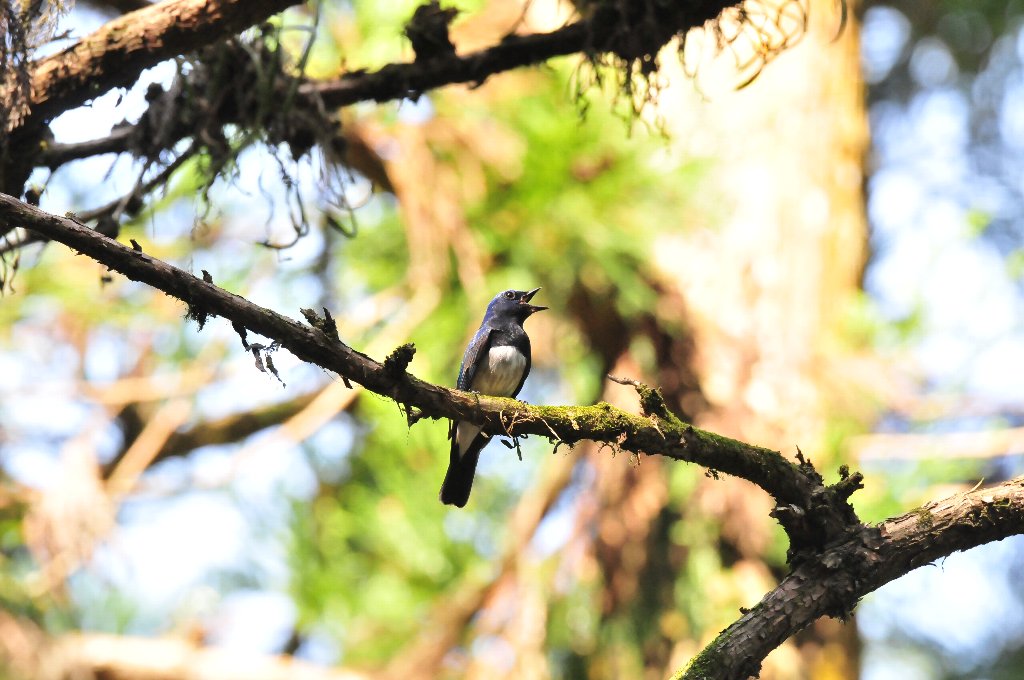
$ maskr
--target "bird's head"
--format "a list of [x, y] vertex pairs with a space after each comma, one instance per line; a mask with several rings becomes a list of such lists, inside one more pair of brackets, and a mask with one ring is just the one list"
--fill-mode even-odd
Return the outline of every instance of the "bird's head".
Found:
[[510, 290], [505, 290], [494, 297], [488, 307], [488, 314], [511, 316], [522, 321], [536, 312], [547, 309], [547, 307], [530, 304], [531, 299], [541, 288], [536, 288], [530, 291]]

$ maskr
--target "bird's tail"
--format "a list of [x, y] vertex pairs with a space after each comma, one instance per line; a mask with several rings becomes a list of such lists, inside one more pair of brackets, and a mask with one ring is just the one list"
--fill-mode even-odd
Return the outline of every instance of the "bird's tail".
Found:
[[457, 437], [452, 442], [451, 456], [448, 468], [440, 490], [439, 498], [443, 504], [464, 507], [469, 498], [480, 453], [482, 446], [473, 445], [464, 455], [459, 455]]

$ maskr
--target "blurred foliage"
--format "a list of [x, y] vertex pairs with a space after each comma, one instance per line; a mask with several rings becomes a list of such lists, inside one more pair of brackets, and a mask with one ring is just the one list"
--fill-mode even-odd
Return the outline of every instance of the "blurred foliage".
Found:
[[[195, 196], [207, 175], [201, 157], [184, 164], [160, 199], [125, 227], [147, 252], [197, 271], [207, 269], [227, 289], [293, 316], [300, 307], [325, 303], [340, 321], [343, 340], [360, 349], [380, 337], [417, 344], [411, 371], [428, 380], [453, 384], [465, 342], [494, 290], [542, 285], [541, 299], [553, 309], [530, 322], [536, 366], [523, 397], [540, 403], [590, 403], [602, 395], [607, 358], [596, 345], [610, 341], [583, 324], [592, 309], [572, 309], [573, 300], [597, 300], [644, 374], [657, 375], [659, 357], [647, 330], [653, 318], [664, 335], [687, 337], [680, 309], [658, 309], [657, 277], [647, 262], [660, 234], [687, 232], [687, 204], [700, 198], [711, 204], [710, 160], [675, 158], [668, 139], [639, 121], [624, 121], [605, 91], [593, 90], [576, 99], [567, 83], [579, 75], [572, 61], [560, 60], [546, 68], [494, 77], [480, 90], [441, 92], [395, 105], [357, 107], [345, 126], [381, 144], [385, 163], [409, 164], [415, 179], [400, 197], [376, 192], [355, 215], [360, 233], [352, 240], [316, 228], [292, 249], [276, 253], [253, 245], [289, 228], [271, 202], [285, 194], [274, 158], [251, 149], [210, 190], [211, 212]], [[243, 457], [248, 441], [155, 466], [145, 487], [153, 496], [122, 521], [155, 523], [155, 514], [199, 483], [212, 487], [208, 495], [243, 508], [248, 522], [241, 561], [207, 566], [185, 594], [169, 587], [157, 598], [126, 589], [133, 575], [106, 547], [100, 551], [110, 570], [85, 569], [72, 580], [72, 600], [33, 614], [37, 620], [59, 615], [84, 628], [125, 632], [161, 632], [208, 621], [208, 605], [191, 602], [201, 584], [222, 593], [247, 588], [284, 589], [294, 599], [296, 634], [303, 639], [326, 634], [346, 665], [380, 667], [418, 639], [461, 592], [488, 584], [511, 537], [508, 522], [521, 498], [543, 475], [552, 446], [541, 439], [523, 443], [523, 461], [497, 443], [485, 452], [470, 512], [453, 512], [437, 503], [437, 490], [447, 458], [446, 424], [425, 421], [409, 429], [400, 408], [383, 397], [361, 394], [343, 422], [344, 442], [321, 436], [276, 454], [309, 478], [295, 489], [274, 489], [285, 504], [253, 501], [243, 473], [222, 474], [223, 460]], [[544, 605], [544, 654], [557, 674], [567, 677], [633, 677], [667, 654], [666, 641], [703, 638], [727, 624], [761, 582], [723, 575], [740, 557], [691, 497], [705, 481], [703, 471], [687, 466], [667, 466], [667, 498], [641, 547], [649, 552], [633, 598], [606, 612], [602, 569], [588, 547], [596, 528], [573, 525], [593, 488], [593, 470], [582, 463], [528, 547], [530, 572], [510, 598], [540, 597]], [[7, 297], [0, 313], [7, 337], [50, 331], [51, 348], [35, 359], [56, 367], [49, 379], [103, 385], [133, 375], [174, 375], [210, 363], [214, 374], [197, 390], [190, 425], [323, 385], [329, 378], [300, 366], [283, 367], [286, 389], [257, 372], [228, 325], [215, 319], [201, 333], [183, 319], [184, 307], [129, 281], [102, 282], [101, 267], [48, 246], [18, 280], [24, 294]], [[361, 3], [326, 6], [318, 42], [310, 61], [312, 73], [330, 73], [333, 58], [361, 66], [382, 63], [409, 52], [399, 34], [415, 3]], [[96, 447], [101, 462], [117, 455], [129, 438], [127, 420], [91, 405], [66, 421], [71, 430], [108, 416]], [[94, 197], [78, 186], [102, 174], [95, 163], [51, 179], [52, 192], [69, 183], [82, 202]], [[433, 221], [417, 221], [400, 202], [423, 196], [429, 206], [456, 206]], [[480, 612], [480, 632], [459, 642], [484, 645], [501, 630], [500, 612]], [[281, 547], [286, 577], [252, 563], [268, 541]], [[23, 448], [48, 450], [64, 433], [43, 429], [19, 433]], [[387, 149], [396, 137], [425, 150], [424, 157], [388, 159]], [[388, 338], [389, 328], [420, 312], [428, 315], [404, 337]], [[786, 546], [776, 531], [766, 554], [772, 567], [781, 567]], [[17, 387], [32, 391], [35, 377], [23, 375]], [[303, 42], [285, 32], [285, 42], [298, 50]], [[70, 362], [45, 355], [62, 351]], [[422, 245], [443, 242], [440, 252]], [[143, 420], [156, 409], [145, 404]]]
[[[1020, 244], [1024, 242], [1022, 184], [1020, 100], [1024, 55], [1020, 48], [1024, 27], [1024, 2], [954, 1], [897, 3], [872, 0], [863, 4], [863, 51], [875, 149], [868, 199], [875, 226], [875, 255], [879, 262], [908, 242], [890, 229], [897, 222], [916, 224], [933, 234], [952, 226], [956, 236], [920, 240], [922, 259], [944, 262], [959, 282], [981, 280], [983, 272], [949, 268], [950, 253], [982, 253], [991, 276], [973, 294], [967, 310], [1009, 282], [1019, 298], [1008, 303], [1018, 309], [1024, 281], [1020, 276]], [[933, 678], [1013, 677], [1021, 675], [1019, 632], [976, 633], [971, 650], [957, 644], [951, 629], [935, 625], [927, 631], [914, 612], [915, 601], [906, 601], [898, 614], [887, 613], [894, 639], [871, 639], [865, 648], [866, 667]], [[864, 519], [876, 519], [901, 511], [909, 500], [935, 493], [935, 485], [990, 482], [1021, 473], [1021, 456], [1018, 452], [973, 461], [927, 458], [868, 463], [868, 484], [861, 498], [854, 500]], [[895, 409], [878, 424], [882, 431], [921, 433], [977, 432], [1021, 425], [1018, 395], [972, 394], [973, 359], [942, 358], [943, 365], [926, 369], [922, 389], [959, 397], [963, 404], [997, 402], [974, 416], [970, 407], [954, 408], [945, 413], [908, 414]], [[925, 305], [927, 289], [935, 286], [935, 273], [930, 266], [899, 290], [901, 320], [884, 324], [883, 347], [910, 348], [933, 342], [950, 332], [941, 319], [944, 300]], [[1019, 315], [1012, 315], [996, 334], [978, 333], [967, 319], [953, 334], [978, 334], [972, 341], [980, 358], [1009, 337], [1020, 337]], [[990, 564], [986, 579], [997, 584], [1011, 568]], [[886, 198], [884, 187], [901, 187], [900, 208]], [[1019, 608], [1020, 592], [1008, 594], [1007, 608]], [[878, 625], [877, 613], [866, 626]]]
[[[474, 239], [486, 264], [480, 290], [462, 291], [453, 267], [438, 305], [413, 337], [418, 350], [411, 369], [424, 378], [452, 385], [469, 329], [478, 324], [481, 307], [496, 289], [543, 285], [542, 298], [553, 307], [545, 319], [530, 322], [535, 346], [534, 373], [524, 397], [545, 403], [594, 401], [603, 382], [587, 339], [560, 306], [581, 283], [627, 319], [652, 308], [655, 295], [644, 272], [646, 254], [660, 231], [678, 231], [679, 206], [700, 187], [704, 164], [692, 161], [668, 173], [651, 162], [668, 140], [645, 132], [628, 137], [623, 123], [606, 106], [593, 106], [582, 120], [565, 91], [568, 68], [498, 77], [486, 94], [431, 94], [430, 151], [445, 167], [455, 167], [465, 179], [482, 178], [484, 190], [464, 204], [468, 238]], [[525, 447], [523, 464], [497, 443], [489, 447], [475, 488], [475, 513], [452, 514], [436, 502], [436, 488], [448, 458], [443, 424], [420, 424], [408, 430], [396, 405], [373, 395], [360, 399], [358, 417], [371, 428], [352, 454], [345, 477], [321, 488], [312, 510], [296, 505], [291, 556], [295, 594], [306, 625], [328, 625], [343, 637], [344, 660], [359, 664], [385, 661], [421, 630], [431, 604], [489, 572], [488, 562], [506, 539], [504, 521], [549, 444], [537, 442]], [[380, 220], [362, 225], [359, 238], [338, 244], [337, 257], [346, 263], [341, 285], [380, 288], [403, 278], [417, 252], [411, 252], [395, 202], [380, 199]], [[580, 662], [576, 655], [597, 645], [593, 604], [600, 584], [589, 578], [560, 594], [552, 593], [548, 650], [553, 660], [570, 668]], [[634, 647], [658, 617], [645, 616], [603, 630], [601, 644], [612, 643], [621, 651]], [[528, 468], [500, 481], [491, 478], [493, 466]], [[544, 328], [540, 343], [535, 331], [540, 322], [556, 328]], [[692, 598], [693, 589], [681, 586], [680, 597]], [[699, 473], [684, 470], [674, 474], [687, 479]], [[477, 149], [486, 143], [488, 153], [481, 159]], [[408, 125], [385, 116], [387, 125]]]
[[1020, 179], [1024, 166], [1020, 163], [1019, 85], [1024, 69], [1024, 57], [1018, 47], [1024, 22], [1024, 3], [1017, 0], [972, 2], [959, 1], [894, 3], [874, 0], [864, 3], [866, 61], [870, 85], [868, 92], [877, 137], [901, 125], [900, 118], [934, 114], [947, 105], [958, 121], [952, 123], [962, 132], [952, 136], [954, 150], [939, 149], [938, 138], [912, 156], [900, 151], [892, 165], [913, 165], [935, 151], [947, 155], [946, 161], [960, 170], [944, 178], [940, 173], [924, 173], [927, 189], [956, 203], [964, 213], [965, 228], [997, 246], [1008, 257], [1024, 237]]
[[[453, 385], [464, 345], [495, 290], [543, 286], [538, 300], [552, 308], [527, 324], [534, 342], [534, 371], [522, 397], [537, 403], [589, 403], [603, 396], [608, 345], [629, 353], [639, 374], [658, 375], [659, 351], [649, 326], [671, 339], [687, 339], [685, 312], [664, 302], [649, 257], [663, 234], [687, 232], [689, 207], [700, 201], [703, 228], [715, 228], [713, 161], [670, 154], [671, 141], [641, 121], [623, 121], [607, 92], [589, 91], [576, 101], [569, 83], [580, 74], [569, 59], [544, 68], [495, 76], [482, 89], [441, 91], [412, 102], [353, 107], [341, 126], [378, 152], [380, 164], [408, 181], [393, 193], [369, 192], [358, 176], [346, 187], [365, 200], [353, 214], [359, 234], [351, 239], [318, 224], [292, 248], [278, 252], [255, 245], [290, 233], [279, 202], [291, 181], [310, 182], [308, 158], [288, 177], [273, 155], [251, 148], [213, 185], [208, 204], [195, 196], [205, 183], [204, 158], [192, 159], [176, 172], [167, 191], [125, 227], [146, 252], [198, 272], [207, 268], [220, 286], [294, 317], [300, 307], [324, 305], [338, 318], [344, 341], [380, 357], [405, 340], [417, 344], [411, 372], [429, 381]], [[67, 599], [32, 591], [25, 578], [34, 568], [22, 529], [23, 509], [9, 504], [0, 515], [0, 603], [56, 632], [73, 627], [135, 633], [217, 628], [214, 600], [247, 589], [287, 594], [295, 614], [283, 638], [328, 638], [327, 648], [346, 665], [381, 668], [431, 632], [439, 617], [506, 568], [498, 559], [516, 538], [511, 522], [521, 501], [567, 453], [535, 438], [523, 443], [523, 460], [496, 442], [485, 451], [470, 510], [453, 512], [436, 501], [447, 456], [446, 423], [407, 424], [405, 414], [389, 399], [362, 392], [342, 415], [300, 444], [271, 442], [269, 454], [258, 449], [268, 432], [155, 465], [118, 516], [124, 526], [160, 531], [162, 514], [203, 494], [207, 507], [184, 532], [143, 544], [156, 553], [162, 542], [200, 555], [191, 580], [151, 592], [131, 589], [146, 576], [114, 540], [99, 547], [96, 564], [73, 575]], [[130, 281], [105, 281], [101, 266], [48, 246], [26, 255], [14, 289], [0, 304], [0, 337], [10, 393], [0, 396], [6, 475], [30, 477], [44, 489], [59, 472], [61, 445], [85, 430], [100, 464], [115, 458], [165, 402], [180, 393], [194, 404], [187, 427], [337, 385], [333, 375], [280, 358], [284, 387], [258, 371], [228, 324], [215, 319], [201, 333], [183, 318], [185, 307]], [[604, 610], [611, 589], [593, 552], [596, 497], [593, 465], [580, 462], [513, 567], [522, 570], [513, 593], [494, 586], [495, 599], [455, 641], [467, 654], [498, 647], [511, 628], [508, 602], [542, 601], [543, 654], [557, 678], [637, 677], [668, 656], [667, 640], [696, 644], [729, 623], [764, 590], [764, 579], [784, 569], [785, 541], [775, 526], [757, 555], [744, 554], [700, 495], [712, 482], [693, 466], [666, 465], [664, 506], [651, 519], [636, 590], [630, 600]], [[375, 66], [410, 54], [400, 30], [416, 3], [325, 4], [308, 72], [326, 77], [344, 66]], [[921, 500], [932, 485], [977, 477], [977, 463], [915, 461], [878, 470], [854, 501], [863, 519], [874, 520], [906, 510], [909, 499]], [[915, 41], [933, 30], [964, 50], [963, 64], [981, 62], [979, 13], [995, 37], [1016, 26], [1013, 7], [948, 3], [902, 7], [914, 19]], [[854, 348], [903, 347], [923, 331], [919, 310], [892, 323], [865, 299], [850, 312], [844, 337]], [[51, 179], [48, 199], [87, 202], [109, 188], [96, 185], [107, 164], [77, 163]], [[868, 426], [867, 407], [831, 419], [813, 459], [822, 467], [844, 461], [845, 443]], [[96, 396], [122, 379], [151, 377], [163, 395], [130, 411]], [[301, 51], [307, 34], [300, 30], [281, 36], [288, 50]], [[593, 299], [614, 324], [590, 326]], [[486, 3], [455, 3], [468, 17]], [[196, 387], [183, 378], [196, 369], [207, 372]], [[443, 667], [454, 676], [464, 669], [458, 657]], [[238, 541], [239, 547], [225, 558], [217, 548]], [[910, 42], [893, 75], [910, 63]], [[118, 165], [111, 182], [133, 173]]]

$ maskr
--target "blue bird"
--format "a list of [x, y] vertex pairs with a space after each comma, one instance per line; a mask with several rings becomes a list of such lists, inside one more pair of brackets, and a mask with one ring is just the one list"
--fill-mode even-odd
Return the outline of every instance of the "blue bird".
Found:
[[[489, 304], [480, 327], [466, 349], [457, 381], [457, 388], [493, 396], [516, 397], [520, 391], [531, 368], [531, 347], [529, 338], [522, 325], [531, 314], [548, 308], [529, 304], [540, 287], [529, 291], [507, 290], [496, 295]], [[449, 466], [440, 490], [440, 501], [445, 504], [463, 508], [469, 497], [481, 449], [490, 441], [491, 435], [481, 431], [480, 427], [469, 423], [453, 421], [449, 434], [451, 445]]]

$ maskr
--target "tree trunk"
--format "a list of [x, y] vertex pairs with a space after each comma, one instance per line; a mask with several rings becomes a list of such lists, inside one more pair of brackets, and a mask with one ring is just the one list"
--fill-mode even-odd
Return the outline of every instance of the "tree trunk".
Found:
[[[849, 21], [833, 42], [840, 19], [829, 1], [811, 1], [810, 27], [801, 44], [782, 53], [745, 90], [718, 93], [713, 101], [697, 104], [690, 85], [678, 77], [661, 95], [657, 113], [664, 117], [673, 140], [689, 155], [707, 156], [714, 165], [711, 198], [680, 216], [681, 230], [657, 244], [651, 259], [687, 304], [686, 321], [696, 343], [694, 368], [708, 406], [696, 419], [696, 425], [791, 454], [799, 445], [827, 477], [838, 463], [828, 449], [829, 419], [858, 405], [840, 402], [834, 385], [843, 369], [843, 325], [858, 293], [867, 253], [867, 227], [863, 199], [863, 163], [869, 140], [856, 25]], [[725, 577], [733, 584], [718, 601], [708, 592], [707, 608], [722, 613], [694, 642], [701, 646], [735, 616], [737, 606], [751, 606], [776, 580], [760, 560], [772, 533], [771, 498], [740, 479], [705, 480], [692, 501], [719, 520], [724, 543], [732, 545], [739, 558]], [[856, 661], [849, 643], [857, 638], [829, 625], [815, 629], [820, 638], [798, 655], [792, 640], [768, 657], [762, 678], [814, 677], [821, 663], [856, 678]], [[691, 642], [677, 644], [676, 669], [689, 655]], [[836, 658], [834, 641], [843, 641], [846, 658]], [[829, 644], [829, 659], [812, 652]], [[712, 65], [701, 61], [697, 78]]]

